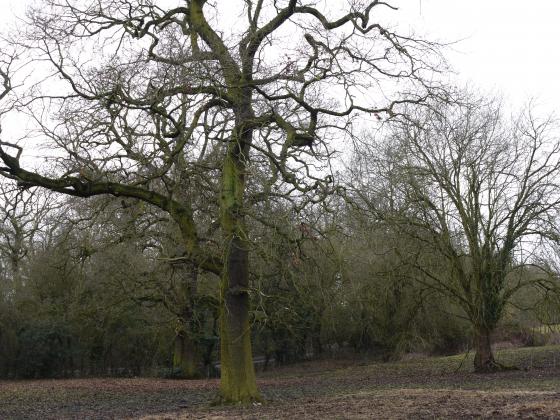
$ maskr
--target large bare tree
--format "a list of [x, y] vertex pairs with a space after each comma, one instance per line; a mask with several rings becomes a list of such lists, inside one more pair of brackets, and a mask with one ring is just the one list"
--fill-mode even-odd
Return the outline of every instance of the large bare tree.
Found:
[[[388, 1], [321, 2], [300, 0], [255, 0], [216, 2], [201, 0], [165, 1], [139, 0], [45, 0], [29, 12], [28, 25], [13, 43], [23, 47], [21, 58], [39, 69], [48, 66], [47, 76], [14, 99], [13, 106], [35, 122], [35, 138], [54, 148], [49, 165], [32, 170], [24, 161], [30, 142], [3, 138], [0, 145], [1, 175], [18, 180], [23, 188], [34, 185], [75, 196], [90, 197], [102, 194], [140, 199], [168, 213], [180, 229], [187, 259], [193, 266], [221, 277], [221, 391], [225, 401], [247, 401], [258, 398], [251, 353], [248, 255], [251, 239], [246, 222], [253, 205], [266, 198], [290, 196], [298, 206], [319, 201], [336, 187], [327, 165], [336, 147], [348, 147], [354, 129], [398, 113], [402, 104], [422, 102], [436, 91], [425, 76], [440, 64], [433, 44], [394, 32], [379, 16], [388, 16], [397, 9]], [[206, 240], [200, 233], [208, 218], [192, 205], [202, 193], [214, 204], [211, 223], [219, 223], [222, 239], [218, 242]], [[7, 62], [4, 71], [5, 89], [11, 88]], [[260, 173], [259, 183], [251, 182], [254, 173]], [[185, 193], [186, 182], [195, 186]]]

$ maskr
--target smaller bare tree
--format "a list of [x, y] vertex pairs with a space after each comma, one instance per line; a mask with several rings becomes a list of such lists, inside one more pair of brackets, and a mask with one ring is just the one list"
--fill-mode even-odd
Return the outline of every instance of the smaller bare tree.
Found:
[[[504, 309], [514, 294], [524, 287], [535, 283], [546, 284], [549, 289], [555, 289], [557, 285], [535, 256], [543, 246], [557, 239], [556, 218], [560, 201], [560, 143], [554, 132], [555, 124], [551, 119], [540, 121], [527, 111], [510, 125], [504, 123], [498, 102], [493, 100], [476, 99], [464, 93], [460, 102], [413, 111], [411, 117], [392, 124], [388, 138], [380, 149], [370, 149], [362, 154], [360, 183], [355, 192], [359, 200], [383, 222], [422, 243], [422, 248], [401, 255], [407, 262], [416, 268], [418, 280], [453, 299], [461, 306], [473, 327], [475, 352], [474, 369], [480, 372], [494, 371], [504, 367], [495, 361], [491, 347], [491, 335], [504, 313]], [[522, 275], [528, 265], [535, 266], [540, 275]]]

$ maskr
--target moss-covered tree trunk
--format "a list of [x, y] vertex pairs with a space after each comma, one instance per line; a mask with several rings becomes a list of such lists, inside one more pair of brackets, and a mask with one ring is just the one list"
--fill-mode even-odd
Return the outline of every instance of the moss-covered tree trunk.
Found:
[[477, 288], [475, 295], [476, 299], [472, 306], [474, 309], [472, 316], [474, 331], [474, 345], [475, 351], [474, 366], [474, 370], [481, 373], [494, 372], [502, 369], [504, 367], [495, 361], [492, 350], [491, 341], [492, 332], [502, 317], [504, 305], [504, 300], [501, 294], [505, 280], [504, 273], [508, 258], [496, 258], [493, 254], [489, 253], [475, 266], [484, 268], [479, 270], [478, 280], [476, 284]]
[[238, 237], [232, 237], [228, 246], [227, 269], [222, 279], [221, 296], [223, 300], [220, 317], [221, 369], [221, 393], [225, 402], [247, 402], [260, 398], [257, 390], [252, 355], [249, 315], [248, 274], [247, 270], [248, 262], [248, 252], [243, 240]]
[[245, 403], [260, 398], [257, 388], [252, 353], [249, 313], [250, 308], [249, 295], [249, 253], [243, 206], [245, 186], [246, 166], [252, 134], [250, 129], [244, 128], [246, 122], [251, 118], [250, 100], [236, 112], [236, 122], [237, 128], [229, 145], [222, 170], [221, 221], [225, 242], [224, 267], [221, 282], [220, 329], [221, 381], [221, 394], [225, 402]]
[[200, 377], [199, 369], [200, 365], [201, 357], [194, 339], [189, 336], [188, 332], [183, 330], [176, 333], [174, 346], [173, 363], [174, 374], [183, 378], [192, 379]]
[[200, 378], [200, 369], [202, 365], [202, 353], [199, 342], [197, 339], [199, 332], [193, 320], [194, 310], [193, 306], [193, 301], [189, 301], [189, 306], [184, 308], [183, 313], [177, 321], [178, 323], [175, 337], [173, 359], [173, 366], [174, 376], [189, 379]]
[[198, 282], [198, 267], [192, 263], [179, 263], [173, 267], [174, 275], [179, 277], [177, 283], [179, 287], [177, 294], [178, 315], [174, 345], [173, 360], [173, 372], [174, 376], [191, 379], [200, 377], [200, 371], [202, 356], [202, 352], [197, 338], [199, 333], [199, 329], [194, 319], [196, 308], [195, 306]]
[[499, 367], [494, 358], [491, 346], [491, 330], [482, 326], [476, 327], [474, 338], [475, 357], [474, 360], [474, 370], [477, 372], [484, 373], [493, 372], [499, 369]]

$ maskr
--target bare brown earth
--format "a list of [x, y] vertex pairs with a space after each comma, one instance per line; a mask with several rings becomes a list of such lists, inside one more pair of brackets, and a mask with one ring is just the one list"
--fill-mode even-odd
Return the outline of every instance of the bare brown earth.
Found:
[[114, 379], [86, 379], [11, 381], [0, 381], [0, 419], [119, 419], [123, 418], [164, 419], [287, 418], [291, 419], [398, 418], [560, 418], [560, 347], [543, 347], [529, 349], [507, 350], [497, 355], [502, 362], [519, 366], [520, 370], [503, 372], [490, 375], [480, 375], [469, 372], [470, 360], [460, 356], [441, 358], [412, 358], [404, 361], [384, 364], [365, 361], [348, 360], [308, 362], [259, 374], [259, 384], [265, 402], [247, 407], [229, 406], [213, 406], [218, 387], [218, 380], [181, 381], [146, 378]]

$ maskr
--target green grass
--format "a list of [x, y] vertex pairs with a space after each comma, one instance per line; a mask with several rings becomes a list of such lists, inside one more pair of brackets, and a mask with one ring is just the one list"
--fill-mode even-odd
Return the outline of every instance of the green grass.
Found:
[[536, 327], [531, 328], [532, 331], [535, 332], [547, 335], [547, 334], [556, 333], [560, 333], [560, 324], [554, 324], [552, 325], [543, 325]]
[[[383, 364], [373, 364], [379, 368], [398, 371], [404, 368], [416, 371], [417, 373], [428, 374], [439, 374], [459, 372], [471, 372], [473, 368], [474, 351], [469, 353], [443, 357], [428, 357]], [[560, 345], [548, 345], [550, 346], [516, 348], [512, 349], [505, 349], [495, 352], [495, 357], [497, 361], [507, 366], [513, 366], [523, 369], [555, 368], [560, 366]]]

